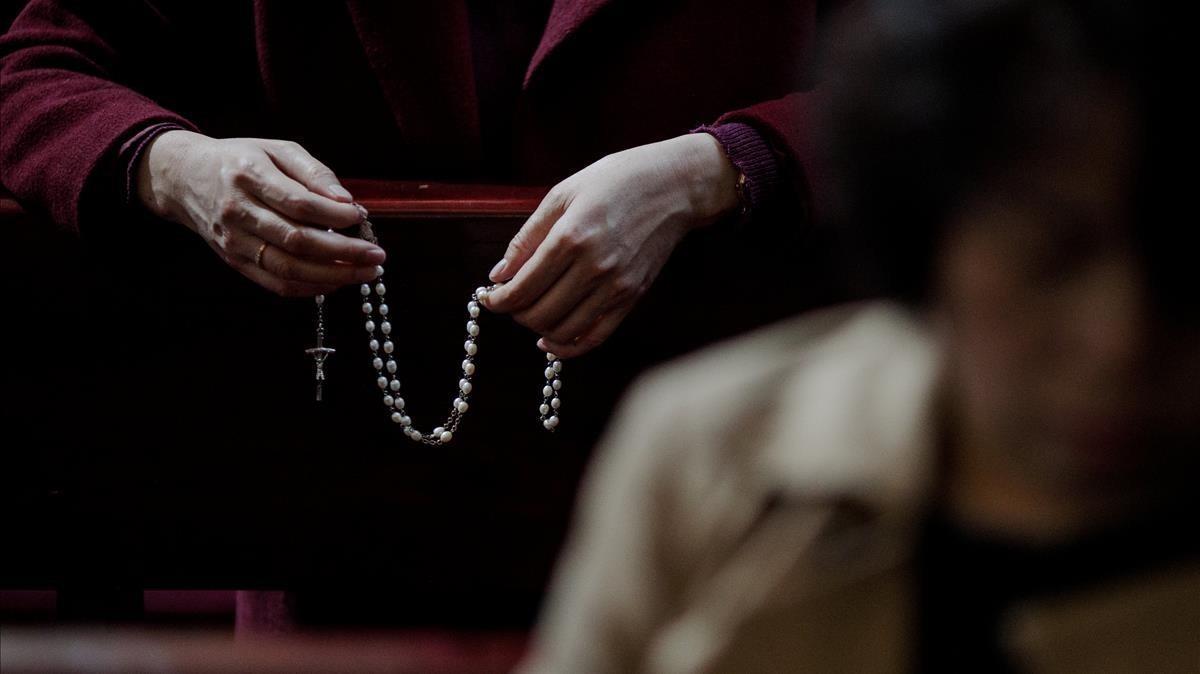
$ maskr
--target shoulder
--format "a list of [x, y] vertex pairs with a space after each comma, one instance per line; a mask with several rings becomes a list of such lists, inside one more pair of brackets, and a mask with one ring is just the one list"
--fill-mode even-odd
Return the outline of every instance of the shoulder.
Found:
[[619, 417], [629, 424], [626, 436], [659, 437], [660, 455], [639, 459], [666, 463], [674, 473], [685, 463], [705, 472], [731, 471], [764, 490], [843, 490], [871, 497], [906, 497], [902, 492], [918, 489], [927, 447], [939, 373], [939, 349], [923, 321], [911, 311], [893, 303], [875, 302], [842, 306], [801, 316], [701, 351], [647, 373], [633, 388]]

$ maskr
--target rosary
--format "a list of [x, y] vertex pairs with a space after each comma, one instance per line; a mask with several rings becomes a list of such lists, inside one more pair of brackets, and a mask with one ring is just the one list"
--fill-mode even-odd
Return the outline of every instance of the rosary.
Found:
[[[458, 392], [445, 423], [426, 434], [416, 428], [405, 411], [406, 403], [400, 395], [401, 383], [397, 375], [398, 365], [393, 355], [395, 347], [390, 337], [392, 326], [385, 297], [387, 290], [383, 278], [384, 268], [377, 265], [373, 287], [366, 283], [361, 285], [362, 306], [377, 385], [383, 394], [382, 401], [393, 422], [400, 425], [411, 440], [428, 445], [443, 445], [451, 441], [469, 407], [470, 396], [473, 390], [472, 378], [476, 370], [474, 359], [478, 350], [477, 341], [480, 331], [478, 319], [489, 294], [497, 285], [476, 288], [467, 304], [466, 340], [464, 344], [465, 358], [462, 363], [463, 376], [458, 383]], [[544, 374], [543, 401], [539, 407], [541, 421], [545, 430], [552, 431], [559, 425], [559, 417], [562, 362], [553, 353], [547, 353]], [[336, 350], [324, 345], [324, 294], [315, 297], [317, 322], [315, 347], [305, 350], [313, 358], [315, 366], [316, 400], [321, 402], [323, 384], [325, 380], [325, 360]], [[358, 206], [362, 215], [359, 232], [361, 239], [379, 245], [364, 207]]]

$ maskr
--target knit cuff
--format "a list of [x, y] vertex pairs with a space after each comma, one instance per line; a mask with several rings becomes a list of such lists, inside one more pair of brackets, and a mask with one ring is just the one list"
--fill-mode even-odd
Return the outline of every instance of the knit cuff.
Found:
[[720, 143], [725, 153], [735, 168], [745, 176], [745, 193], [749, 209], [753, 211], [767, 201], [779, 182], [779, 163], [766, 140], [753, 126], [738, 121], [711, 125], [706, 125], [693, 129], [693, 133], [701, 132], [710, 134]]

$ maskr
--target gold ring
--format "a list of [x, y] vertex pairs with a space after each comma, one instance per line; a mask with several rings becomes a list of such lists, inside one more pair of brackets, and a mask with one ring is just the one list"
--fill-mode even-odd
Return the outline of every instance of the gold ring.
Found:
[[255, 265], [261, 269], [263, 269], [262, 262], [264, 252], [268, 245], [265, 241], [258, 247], [254, 259]]

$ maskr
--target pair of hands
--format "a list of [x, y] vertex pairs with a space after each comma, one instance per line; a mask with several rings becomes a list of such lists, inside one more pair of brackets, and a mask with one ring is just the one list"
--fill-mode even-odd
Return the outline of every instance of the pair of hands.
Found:
[[[541, 335], [537, 346], [566, 359], [587, 352], [607, 339], [653, 282], [675, 246], [689, 230], [709, 224], [737, 206], [736, 171], [715, 139], [707, 134], [692, 134], [608, 155], [555, 186], [510, 243], [504, 257], [489, 274], [492, 281], [504, 283], [491, 293], [486, 305], [490, 311], [511, 314], [516, 321]], [[152, 213], [185, 225], [200, 235], [226, 263], [263, 287], [284, 296], [311, 296], [372, 279], [386, 256], [381, 247], [327, 230], [354, 226], [361, 218], [352, 198], [333, 173], [295, 142], [258, 139], [217, 139], [175, 129], [156, 136], [143, 156], [138, 174], [138, 198]]]

